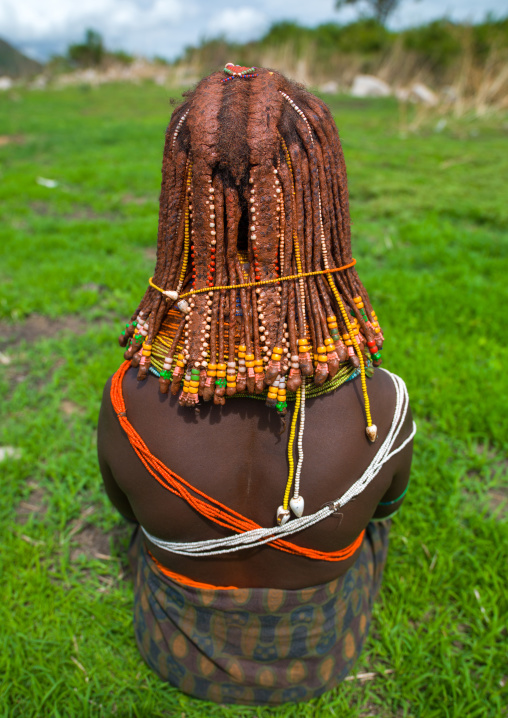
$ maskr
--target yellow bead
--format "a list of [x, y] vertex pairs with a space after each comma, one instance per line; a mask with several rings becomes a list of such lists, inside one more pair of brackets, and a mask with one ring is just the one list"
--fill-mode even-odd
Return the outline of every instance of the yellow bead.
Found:
[[216, 374], [217, 377], [224, 377], [226, 376], [226, 372], [223, 370], [218, 370]]
[[192, 387], [199, 387], [199, 381], [192, 380], [189, 382], [189, 386]]
[[327, 352], [326, 347], [324, 346], [318, 346], [317, 349], [317, 353], [319, 354], [323, 354]]

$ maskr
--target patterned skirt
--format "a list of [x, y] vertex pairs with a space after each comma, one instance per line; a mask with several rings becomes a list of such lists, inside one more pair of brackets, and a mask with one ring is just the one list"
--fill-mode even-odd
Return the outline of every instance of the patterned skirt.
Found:
[[350, 672], [361, 651], [368, 633], [373, 603], [380, 584], [387, 553], [390, 521], [369, 523], [358, 559], [345, 575], [326, 584], [297, 590], [263, 589], [202, 589], [179, 584], [162, 574], [147, 552], [139, 530], [135, 532], [129, 554], [135, 577], [134, 629], [139, 649], [146, 662], [161, 678], [182, 691], [195, 697], [216, 702], [255, 705], [273, 705], [310, 700], [337, 686]]

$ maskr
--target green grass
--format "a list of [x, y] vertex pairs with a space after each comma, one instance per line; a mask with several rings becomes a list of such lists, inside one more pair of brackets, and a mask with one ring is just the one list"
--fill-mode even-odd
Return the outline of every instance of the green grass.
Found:
[[[102, 385], [122, 359], [116, 340], [121, 325], [135, 307], [153, 267], [162, 146], [170, 108], [165, 91], [150, 85], [6, 94], [0, 106], [0, 135], [15, 135], [19, 140], [0, 147], [0, 309], [2, 342], [0, 372], [0, 445], [20, 449], [21, 457], [0, 462], [0, 575], [3, 581], [0, 614], [0, 716], [29, 718], [47, 716], [258, 716], [377, 716], [470, 717], [507, 715], [507, 497], [506, 343], [507, 207], [503, 185], [508, 169], [505, 119], [452, 123], [439, 134], [430, 126], [404, 138], [399, 134], [397, 109], [393, 101], [330, 100], [342, 137], [349, 169], [355, 257], [386, 333], [385, 364], [407, 380], [418, 427], [412, 485], [403, 510], [394, 524], [388, 564], [368, 644], [357, 665], [358, 673], [393, 671], [368, 682], [349, 680], [332, 693], [308, 704], [271, 709], [216, 706], [195, 701], [160, 682], [144, 665], [135, 647], [131, 623], [132, 588], [124, 557], [129, 532], [104, 497], [95, 457], [95, 430]], [[59, 182], [53, 190], [35, 183], [42, 176]]]

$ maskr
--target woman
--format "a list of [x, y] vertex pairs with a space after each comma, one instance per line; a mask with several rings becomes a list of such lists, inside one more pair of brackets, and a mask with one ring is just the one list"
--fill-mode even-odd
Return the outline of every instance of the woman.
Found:
[[274, 71], [231, 65], [203, 80], [172, 115], [164, 150], [156, 268], [140, 305], [120, 338], [127, 360], [106, 386], [99, 423], [99, 461], [108, 495], [123, 516], [139, 524], [130, 549], [135, 573], [135, 633], [142, 656], [163, 679], [191, 695], [219, 702], [270, 704], [311, 699], [338, 684], [349, 673], [364, 643], [386, 556], [390, 516], [400, 508], [408, 485], [414, 430], [403, 381], [387, 372], [373, 369], [381, 363], [382, 332], [352, 259], [345, 162], [330, 110], [318, 99]]

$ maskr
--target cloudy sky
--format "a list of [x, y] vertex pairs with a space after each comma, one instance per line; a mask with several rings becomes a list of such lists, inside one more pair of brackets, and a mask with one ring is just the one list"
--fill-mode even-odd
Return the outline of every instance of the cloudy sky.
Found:
[[[355, 18], [359, 12], [349, 6], [339, 13], [334, 10], [334, 0], [235, 0], [117, 0], [4, 0], [0, 0], [0, 36], [31, 56], [44, 60], [52, 53], [64, 51], [69, 43], [80, 41], [86, 28], [93, 28], [101, 33], [109, 50], [122, 49], [130, 53], [151, 56], [156, 55], [172, 59], [179, 55], [185, 46], [198, 43], [200, 39], [222, 35], [240, 42], [258, 37], [276, 20], [294, 20], [305, 25], [314, 25], [331, 20], [347, 22]], [[390, 20], [390, 27], [398, 28], [419, 23], [445, 15], [456, 20], [481, 20], [489, 10], [497, 16], [505, 16], [507, 11], [506, 0], [402, 0], [399, 8]]]

